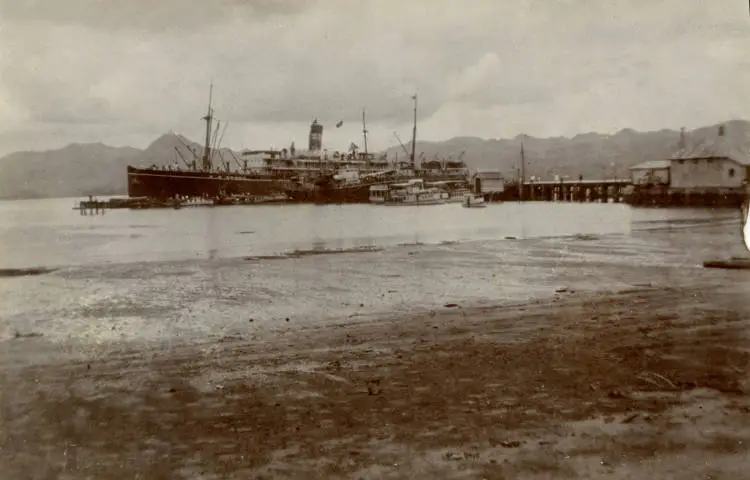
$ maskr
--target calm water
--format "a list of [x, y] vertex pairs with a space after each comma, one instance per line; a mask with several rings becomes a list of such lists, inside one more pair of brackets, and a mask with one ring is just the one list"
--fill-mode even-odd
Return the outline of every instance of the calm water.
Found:
[[[555, 286], [575, 284], [577, 289], [624, 288], [642, 281], [675, 282], [683, 275], [693, 275], [706, 257], [744, 254], [737, 212], [730, 210], [641, 210], [614, 204], [495, 203], [484, 209], [466, 209], [457, 204], [419, 207], [278, 205], [152, 210], [113, 210], [98, 216], [82, 216], [72, 208], [75, 199], [0, 202], [0, 268], [44, 266], [61, 268], [47, 275], [0, 279], [0, 339], [12, 339], [16, 333], [41, 333], [44, 341], [104, 346], [133, 341], [193, 341], [231, 333], [244, 335], [277, 334], [301, 324], [365, 320], [379, 314], [437, 308], [448, 302], [479, 304], [518, 301], [554, 294]], [[292, 251], [308, 253], [294, 258], [277, 258]], [[344, 251], [328, 255], [311, 255], [323, 251]], [[356, 247], [371, 247], [373, 251], [355, 252]]]
[[588, 234], [628, 234], [631, 228], [632, 214], [628, 207], [615, 205], [531, 204], [508, 203], [491, 205], [484, 209], [466, 209], [457, 204], [415, 207], [390, 207], [366, 205], [292, 205], [144, 210], [113, 210], [99, 216], [82, 216], [71, 208], [75, 199], [0, 202], [0, 260], [3, 268], [38, 266], [66, 266], [101, 263], [222, 258], [277, 255], [298, 250], [329, 249], [336, 250], [370, 246], [384, 247], [407, 243], [434, 243], [453, 241], [501, 239], [507, 236], [526, 238]]

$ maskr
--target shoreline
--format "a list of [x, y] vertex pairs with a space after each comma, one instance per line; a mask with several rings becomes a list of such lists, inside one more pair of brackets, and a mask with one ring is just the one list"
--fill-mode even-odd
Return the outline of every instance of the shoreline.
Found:
[[456, 303], [463, 307], [500, 305], [553, 296], [559, 287], [579, 291], [628, 289], [643, 284], [671, 285], [674, 279], [699, 276], [709, 282], [727, 277], [727, 272], [709, 271], [692, 262], [691, 252], [708, 254], [689, 244], [685, 250], [671, 246], [682, 239], [667, 231], [647, 236], [581, 235], [559, 239], [502, 240], [406, 244], [391, 248], [320, 255], [302, 255], [294, 258], [241, 261], [223, 259], [112, 264], [64, 268], [43, 276], [0, 279], [5, 294], [2, 302], [5, 323], [0, 326], [0, 338], [16, 344], [15, 334], [41, 334], [40, 343], [48, 341], [63, 345], [76, 341], [87, 352], [126, 342], [185, 342], [234, 334], [265, 337], [310, 324], [333, 324], [370, 321], [422, 311], [442, 310], [445, 304]]
[[683, 478], [725, 474], [736, 477], [750, 465], [750, 405], [748, 312], [741, 285], [728, 287], [725, 276], [710, 283], [681, 279], [682, 286], [639, 288], [618, 292], [560, 292], [557, 298], [501, 306], [455, 307], [415, 314], [398, 314], [366, 322], [306, 327], [278, 336], [271, 342], [234, 339], [158, 350], [137, 350], [80, 362], [65, 362], [1, 370], [4, 471], [35, 476], [56, 475], [110, 479], [141, 475], [145, 478], [477, 478], [598, 478], [602, 476], [652, 478], [682, 472]]
[[[362, 328], [370, 329], [374, 332], [388, 331], [393, 323], [415, 323], [418, 327], [423, 322], [436, 318], [452, 322], [458, 321], [476, 323], [471, 320], [474, 316], [505, 315], [516, 310], [523, 312], [529, 309], [554, 309], [560, 301], [571, 302], [591, 297], [627, 294], [633, 291], [646, 291], [656, 289], [650, 284], [641, 284], [615, 291], [576, 290], [561, 286], [559, 293], [551, 286], [547, 295], [539, 295], [525, 300], [513, 299], [486, 304], [446, 303], [441, 305], [412, 307], [409, 311], [403, 309], [336, 315], [314, 321], [286, 321], [279, 319], [275, 326], [268, 325], [243, 332], [233, 331], [204, 335], [202, 339], [173, 337], [154, 340], [115, 340], [96, 342], [86, 341], [75, 337], [67, 341], [47, 339], [44, 334], [36, 331], [18, 332], [11, 338], [0, 340], [0, 348], [5, 358], [3, 369], [8, 370], [59, 364], [84, 364], [102, 358], [134, 355], [155, 358], [167, 349], [170, 355], [181, 356], [185, 352], [205, 351], [226, 352], [226, 348], [258, 348], [278, 352], [292, 348], [289, 339], [303, 340], [309, 343], [327, 341], [331, 333]], [[251, 318], [250, 327], [256, 322]]]

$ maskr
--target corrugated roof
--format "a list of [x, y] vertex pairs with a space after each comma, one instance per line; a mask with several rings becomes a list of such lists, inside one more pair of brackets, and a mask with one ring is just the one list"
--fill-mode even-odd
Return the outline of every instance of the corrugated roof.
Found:
[[489, 180], [500, 180], [505, 178], [500, 171], [492, 170], [478, 170], [475, 174], [475, 176]]
[[747, 149], [733, 143], [725, 136], [716, 136], [718, 137], [703, 140], [679, 150], [670, 157], [671, 160], [706, 158], [728, 158], [737, 162], [743, 165], [750, 165], [750, 154], [748, 154]]
[[646, 161], [630, 167], [630, 170], [648, 170], [670, 168], [670, 160], [649, 160], [651, 161]]

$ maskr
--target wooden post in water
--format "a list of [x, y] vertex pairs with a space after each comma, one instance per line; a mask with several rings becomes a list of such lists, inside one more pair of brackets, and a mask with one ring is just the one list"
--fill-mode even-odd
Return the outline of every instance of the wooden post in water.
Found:
[[89, 194], [89, 200], [84, 200], [79, 202], [77, 207], [80, 215], [95, 215], [104, 214], [106, 210], [106, 203], [93, 198], [93, 196]]
[[415, 93], [412, 97], [414, 104], [414, 119], [412, 141], [412, 146], [410, 154], [410, 161], [412, 170], [416, 168], [415, 163], [416, 159], [415, 158], [416, 151], [417, 131], [417, 94]]
[[[524, 202], [525, 196], [525, 161], [524, 142], [525, 134], [523, 134], [521, 140], [521, 144], [520, 159], [521, 163], [520, 168], [519, 193], [519, 200]], [[533, 188], [533, 186], [530, 187]]]

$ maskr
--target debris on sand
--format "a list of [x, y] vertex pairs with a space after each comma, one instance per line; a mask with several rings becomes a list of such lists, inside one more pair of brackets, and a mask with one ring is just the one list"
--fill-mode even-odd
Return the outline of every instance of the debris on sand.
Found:
[[568, 291], [568, 287], [559, 287], [555, 289], [555, 293], [564, 293]]
[[454, 303], [449, 303], [444, 305], [445, 308], [457, 308], [458, 306], [458, 304]]
[[378, 378], [374, 379], [370, 379], [367, 383], [368, 394], [371, 395], [379, 395], [381, 392], [380, 380], [381, 379]]
[[460, 453], [450, 452], [448, 452], [444, 454], [444, 459], [450, 461], [461, 461], [466, 460], [466, 456]]
[[230, 342], [241, 341], [244, 339], [242, 335], [238, 334], [228, 334], [223, 336], [218, 339], [218, 342], [222, 343], [226, 342]]
[[660, 374], [653, 372], [644, 372], [635, 376], [637, 378], [651, 384], [659, 388], [669, 387], [670, 388], [676, 390], [677, 386], [672, 381]]
[[31, 268], [8, 268], [0, 269], [0, 277], [14, 277], [34, 275], [39, 275], [53, 272], [57, 270], [56, 268], [35, 267]]
[[708, 260], [703, 262], [703, 267], [706, 268], [738, 269], [746, 270], [750, 270], [750, 258], [735, 257], [725, 260]]
[[622, 420], [622, 423], [626, 424], [630, 423], [640, 415], [639, 411], [628, 416]]
[[499, 445], [505, 448], [516, 448], [520, 447], [521, 443], [522, 442], [518, 441], [512, 440], [514, 441], [503, 441], [499, 443]]
[[613, 390], [609, 392], [608, 392], [607, 396], [612, 399], [622, 399], [627, 398], [626, 394], [619, 390]]
[[15, 339], [28, 338], [32, 338], [41, 337], [44, 335], [43, 334], [36, 332], [23, 333], [16, 331], [15, 330], [14, 337]]

